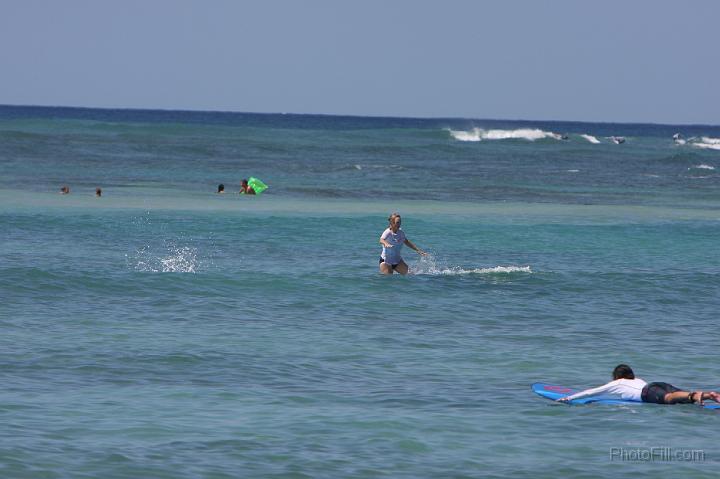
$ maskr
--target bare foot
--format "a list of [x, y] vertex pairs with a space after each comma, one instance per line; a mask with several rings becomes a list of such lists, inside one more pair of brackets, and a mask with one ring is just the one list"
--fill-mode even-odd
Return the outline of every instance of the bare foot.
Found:
[[720, 393], [713, 391], [709, 391], [711, 392], [706, 393], [709, 398], [710, 399], [716, 402], [719, 402], [720, 404]]

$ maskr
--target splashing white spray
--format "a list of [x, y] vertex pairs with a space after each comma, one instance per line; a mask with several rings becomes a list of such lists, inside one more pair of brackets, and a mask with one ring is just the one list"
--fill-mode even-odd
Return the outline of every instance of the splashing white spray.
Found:
[[410, 269], [410, 274], [417, 275], [443, 275], [450, 276], [475, 274], [480, 275], [504, 274], [523, 273], [532, 273], [530, 266], [499, 266], [480, 268], [472, 268], [468, 269], [457, 266], [448, 266], [437, 260], [434, 255], [430, 254], [423, 257], [415, 264]]

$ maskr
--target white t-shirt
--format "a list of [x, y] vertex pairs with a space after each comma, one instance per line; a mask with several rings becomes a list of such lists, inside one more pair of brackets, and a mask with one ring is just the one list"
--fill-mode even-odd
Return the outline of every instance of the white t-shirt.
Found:
[[394, 247], [388, 248], [383, 245], [381, 257], [386, 263], [393, 265], [400, 263], [402, 261], [401, 252], [402, 247], [406, 239], [405, 235], [401, 228], [399, 229], [397, 233], [393, 233], [391, 229], [388, 228], [382, 233], [381, 238]]
[[626, 379], [622, 378], [610, 382], [604, 385], [594, 388], [582, 391], [568, 397], [569, 400], [579, 399], [594, 396], [601, 396], [606, 397], [619, 398], [624, 400], [641, 401], [641, 397], [642, 389], [648, 384], [643, 380], [638, 378], [632, 379]]

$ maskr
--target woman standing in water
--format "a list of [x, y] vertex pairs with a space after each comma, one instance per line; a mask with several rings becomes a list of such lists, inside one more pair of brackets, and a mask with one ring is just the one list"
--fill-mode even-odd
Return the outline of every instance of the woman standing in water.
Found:
[[401, 216], [397, 213], [392, 213], [388, 219], [390, 225], [382, 234], [379, 241], [383, 248], [381, 255], [379, 267], [382, 274], [392, 275], [395, 271], [403, 275], [408, 274], [408, 266], [403, 260], [401, 256], [402, 245], [406, 245], [418, 253], [423, 256], [428, 255], [412, 243], [405, 235], [401, 227]]

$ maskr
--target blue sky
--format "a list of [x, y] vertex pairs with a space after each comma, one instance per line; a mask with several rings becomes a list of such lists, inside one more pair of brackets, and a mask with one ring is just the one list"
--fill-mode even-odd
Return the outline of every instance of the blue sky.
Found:
[[720, 27], [720, 2], [714, 1], [512, 1], [343, 1], [308, 1], [69, 0], [4, 0], [0, 6], [0, 104], [18, 104], [399, 116], [720, 124]]

